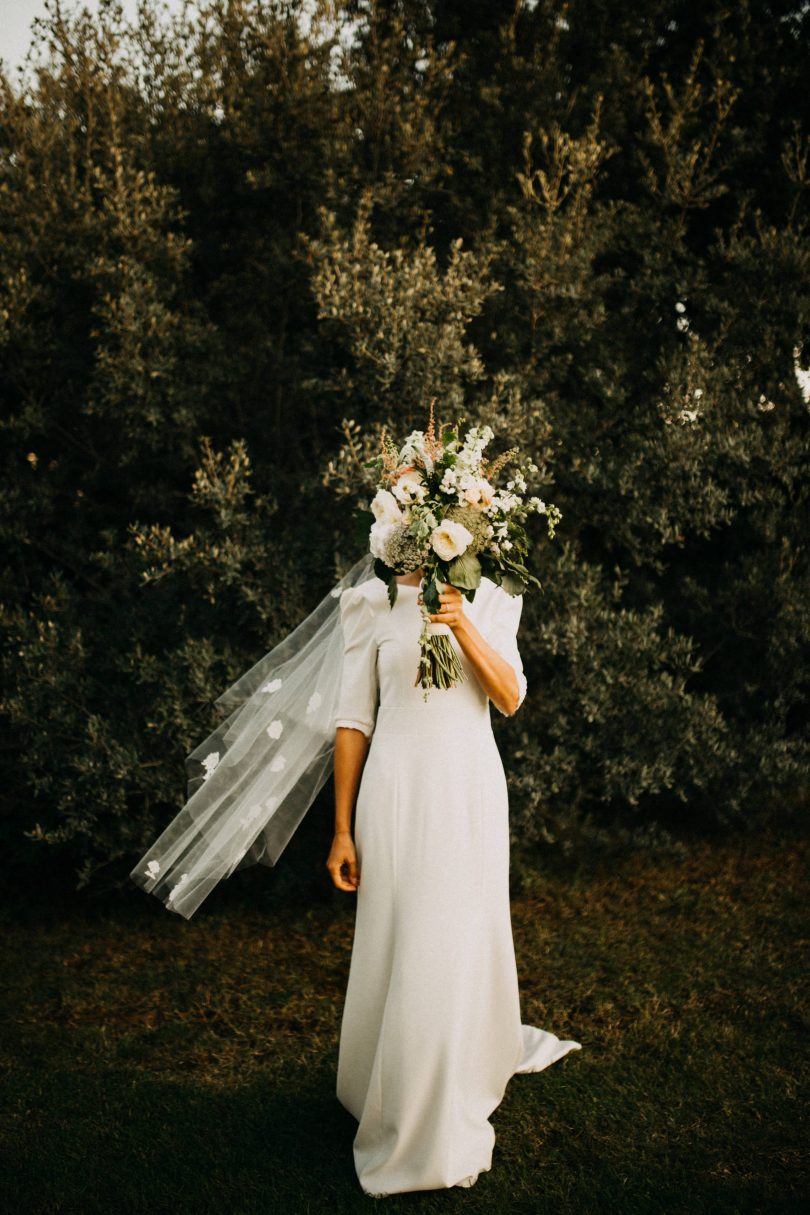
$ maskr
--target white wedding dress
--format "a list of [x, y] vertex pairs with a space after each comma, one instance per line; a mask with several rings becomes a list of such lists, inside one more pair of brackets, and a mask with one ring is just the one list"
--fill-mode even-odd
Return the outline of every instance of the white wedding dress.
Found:
[[[541, 1071], [581, 1044], [521, 1023], [518, 982], [510, 916], [508, 800], [504, 770], [491, 728], [489, 700], [453, 637], [467, 678], [450, 690], [431, 690], [426, 702], [415, 683], [421, 626], [417, 586], [399, 584], [397, 603], [390, 609], [385, 584], [374, 578], [341, 596], [344, 660], [336, 725], [359, 729], [372, 738], [356, 802], [355, 839], [360, 870], [354, 941], [340, 1037], [336, 1096], [359, 1122], [354, 1143], [355, 1166], [362, 1189], [373, 1196], [470, 1184], [490, 1167], [495, 1136], [490, 1120], [513, 1073]], [[522, 603], [485, 578], [465, 612], [491, 646], [515, 667], [522, 699], [527, 688], [516, 640]]]

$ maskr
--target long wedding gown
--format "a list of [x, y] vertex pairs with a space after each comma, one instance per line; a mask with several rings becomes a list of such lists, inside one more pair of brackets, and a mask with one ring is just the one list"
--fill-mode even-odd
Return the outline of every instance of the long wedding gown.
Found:
[[[352, 1150], [362, 1190], [374, 1195], [474, 1184], [478, 1174], [490, 1168], [495, 1135], [490, 1119], [513, 1073], [541, 1071], [582, 1044], [521, 1023], [518, 982], [510, 916], [508, 800], [504, 770], [491, 728], [489, 700], [453, 637], [467, 679], [450, 690], [431, 690], [426, 702], [415, 683], [421, 623], [417, 585], [399, 584], [397, 603], [390, 609], [384, 584], [376, 578], [342, 594], [344, 661], [336, 725], [358, 729], [372, 738], [355, 804], [355, 842], [360, 870], [353, 949], [340, 1036], [336, 1096], [359, 1123]], [[516, 638], [522, 603], [485, 578], [465, 612], [491, 646], [515, 667], [523, 700], [526, 684]]]

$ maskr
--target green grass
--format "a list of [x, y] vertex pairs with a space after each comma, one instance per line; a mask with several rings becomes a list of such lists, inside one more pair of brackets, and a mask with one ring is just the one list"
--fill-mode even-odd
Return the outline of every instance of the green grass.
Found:
[[[14, 1212], [163, 1212], [228, 1215], [363, 1212], [373, 1208], [354, 1175], [351, 1147], [355, 1124], [334, 1097], [337, 1038], [352, 937], [353, 903], [326, 890], [308, 907], [286, 903], [275, 888], [280, 871], [253, 870], [218, 890], [189, 923], [137, 890], [92, 910], [77, 904], [4, 915], [2, 1094], [4, 1200]], [[514, 1077], [493, 1120], [497, 1137], [492, 1169], [471, 1189], [396, 1196], [383, 1201], [387, 1211], [554, 1213], [799, 1212], [808, 1183], [800, 1094], [807, 1091], [806, 1021], [802, 1006], [801, 948], [807, 939], [807, 840], [771, 839], [765, 833], [742, 840], [690, 843], [679, 858], [633, 854], [570, 871], [545, 873], [512, 902], [524, 1019], [584, 1045], [542, 1073]]]

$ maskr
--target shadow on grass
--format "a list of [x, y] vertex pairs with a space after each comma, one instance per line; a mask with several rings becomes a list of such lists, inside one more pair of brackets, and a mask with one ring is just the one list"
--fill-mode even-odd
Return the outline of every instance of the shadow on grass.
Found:
[[18, 1212], [61, 1212], [164, 1211], [206, 1213], [361, 1209], [352, 1202], [358, 1189], [350, 1149], [356, 1123], [330, 1093], [330, 1078], [325, 1069], [315, 1076], [291, 1077], [283, 1086], [270, 1076], [227, 1090], [113, 1070], [98, 1074], [55, 1072], [38, 1074], [35, 1091], [4, 1095], [18, 1105], [19, 1144], [12, 1144], [4, 1172]]
[[[13, 1208], [28, 1215], [171, 1211], [176, 1215], [261, 1215], [318, 1213], [340, 1215], [370, 1210], [373, 1200], [362, 1193], [354, 1172], [351, 1149], [356, 1123], [334, 1097], [334, 1059], [306, 1072], [290, 1068], [229, 1089], [151, 1078], [114, 1068], [98, 1074], [57, 1071], [39, 1074], [34, 1088], [3, 1093], [3, 1103], [17, 1106], [18, 1142], [10, 1142], [4, 1169], [6, 1193], [13, 1195]], [[735, 1177], [720, 1180], [703, 1172], [700, 1151], [690, 1163], [683, 1159], [683, 1142], [671, 1154], [659, 1144], [632, 1157], [590, 1137], [578, 1120], [589, 1086], [588, 1070], [574, 1054], [543, 1076], [514, 1077], [493, 1120], [498, 1135], [491, 1173], [481, 1175], [475, 1188], [400, 1195], [385, 1199], [386, 1210], [514, 1212], [520, 1215], [597, 1212], [648, 1213], [710, 1212], [714, 1215], [738, 1215], [743, 1212], [794, 1213], [804, 1209], [798, 1199]], [[640, 1127], [627, 1128], [635, 1139]]]

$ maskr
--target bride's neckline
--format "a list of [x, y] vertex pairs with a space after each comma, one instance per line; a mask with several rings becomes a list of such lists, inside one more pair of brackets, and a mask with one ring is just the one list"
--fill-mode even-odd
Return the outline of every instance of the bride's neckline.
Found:
[[419, 590], [421, 587], [421, 583], [411, 583], [401, 582], [397, 580], [397, 585], [399, 589], [412, 589]]

